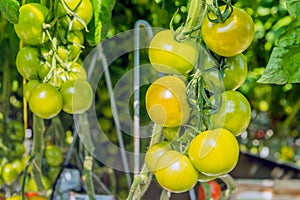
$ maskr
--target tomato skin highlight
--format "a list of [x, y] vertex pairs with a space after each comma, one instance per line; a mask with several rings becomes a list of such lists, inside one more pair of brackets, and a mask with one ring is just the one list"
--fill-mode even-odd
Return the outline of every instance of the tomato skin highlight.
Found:
[[[202, 37], [207, 47], [215, 53], [221, 56], [227, 57], [231, 57], [240, 54], [248, 48], [252, 42], [254, 34], [254, 24], [252, 19], [249, 14], [245, 11], [239, 8], [233, 6], [233, 11], [230, 17], [223, 22], [215, 23], [210, 21], [207, 15], [204, 19], [201, 30]], [[207, 14], [213, 19], [217, 17], [211, 12]], [[224, 11], [226, 6], [221, 6], [219, 10]]]
[[188, 155], [195, 168], [200, 172], [206, 175], [211, 176], [219, 176], [230, 172], [236, 165], [238, 161], [239, 153], [239, 146], [237, 140], [233, 134], [227, 130], [219, 128], [221, 129], [209, 130], [205, 131], [198, 134], [192, 141], [189, 146], [188, 151]]
[[149, 116], [152, 121], [160, 125], [167, 127], [177, 127], [187, 122], [189, 118], [190, 113], [190, 109], [187, 100], [186, 90], [186, 86], [183, 80], [177, 77], [173, 76], [165, 76], [158, 79], [151, 84], [146, 93], [146, 109]]
[[194, 42], [189, 40], [178, 42], [174, 39], [171, 30], [163, 30], [155, 35], [151, 41], [149, 48], [149, 59], [153, 67], [158, 71], [163, 73], [172, 74], [186, 74], [193, 70], [194, 66], [198, 63], [199, 51], [198, 46]]

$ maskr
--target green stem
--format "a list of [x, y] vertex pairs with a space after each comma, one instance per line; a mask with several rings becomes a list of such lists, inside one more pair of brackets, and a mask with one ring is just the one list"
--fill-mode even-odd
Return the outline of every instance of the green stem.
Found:
[[34, 136], [33, 141], [33, 146], [32, 155], [36, 157], [35, 158], [33, 161], [33, 165], [32, 172], [31, 174], [37, 186], [38, 191], [40, 191], [43, 193], [45, 193], [45, 189], [42, 182], [42, 168], [41, 170], [42, 163], [43, 147], [44, 141], [44, 137], [43, 137], [45, 129], [44, 122], [45, 121], [41, 118], [35, 115], [33, 117], [33, 132]]
[[92, 173], [93, 159], [92, 155], [91, 157], [89, 153], [86, 149], [85, 154], [86, 154], [84, 162], [83, 177], [84, 182], [86, 187], [86, 191], [88, 195], [90, 200], [95, 200], [95, 193], [93, 184]]
[[[141, 199], [142, 195], [144, 194], [148, 187], [151, 182], [153, 176], [151, 172], [148, 169], [144, 163], [144, 165], [139, 173], [140, 174], [135, 177], [130, 190], [127, 200], [136, 200]], [[152, 132], [151, 138], [149, 146], [150, 147], [157, 143], [161, 141], [162, 137], [161, 131], [162, 127], [156, 124], [155, 123]]]
[[230, 176], [232, 175], [227, 174], [218, 178], [220, 179], [225, 183], [227, 187], [225, 195], [225, 197], [227, 200], [229, 196], [236, 191], [237, 187], [236, 181]]
[[206, 11], [207, 7], [205, 1], [206, 0], [191, 0], [190, 2], [188, 14], [185, 25], [184, 26], [181, 32], [182, 33], [185, 35], [188, 34], [192, 37], [198, 38], [197, 37], [199, 34], [201, 25], [206, 14]]
[[7, 129], [6, 128], [7, 122], [8, 124], [9, 114], [9, 98], [11, 86], [10, 72], [9, 61], [8, 59], [4, 61], [3, 74], [3, 88], [2, 92], [3, 100], [3, 109], [2, 111], [4, 120], [3, 123], [3, 130], [4, 134], [2, 135], [6, 135], [5, 133]]

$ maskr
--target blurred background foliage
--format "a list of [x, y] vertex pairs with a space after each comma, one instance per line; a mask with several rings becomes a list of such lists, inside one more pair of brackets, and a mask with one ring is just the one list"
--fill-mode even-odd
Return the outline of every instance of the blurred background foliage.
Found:
[[[249, 70], [246, 82], [239, 90], [249, 99], [252, 107], [252, 119], [248, 130], [239, 137], [241, 150], [267, 158], [297, 166], [300, 167], [300, 126], [299, 121], [300, 97], [299, 99], [300, 88], [298, 84], [275, 85], [267, 84], [260, 84], [256, 82], [261, 76], [270, 56], [272, 49], [278, 38], [284, 31], [291, 20], [285, 6], [285, 0], [234, 0], [232, 3], [245, 9], [253, 18], [256, 30], [253, 43], [245, 53], [247, 57]], [[13, 27], [0, 13], [0, 107], [0, 129], [1, 135], [4, 129], [2, 121], [14, 120], [23, 122], [23, 81], [15, 66], [15, 58], [19, 42], [14, 32]], [[116, 2], [112, 16], [112, 25], [107, 37], [112, 37], [121, 32], [133, 29], [136, 21], [140, 19], [148, 21], [152, 27], [158, 27], [169, 28], [169, 22], [177, 10], [179, 11], [174, 18], [174, 25], [178, 26], [186, 20], [188, 0], [121, 0]], [[117, 144], [118, 138], [114, 126], [110, 103], [110, 97], [106, 88], [104, 80], [101, 79], [97, 89], [95, 107], [97, 111], [101, 126], [113, 142]], [[133, 54], [129, 53], [114, 61], [109, 69], [114, 83], [127, 71], [133, 66]], [[61, 119], [64, 125], [65, 139], [69, 145], [72, 140], [72, 125], [69, 116], [61, 114]], [[130, 151], [133, 147], [132, 138], [125, 134], [126, 146]], [[126, 182], [122, 176], [119, 183], [125, 183], [118, 188], [122, 193], [122, 188], [127, 191]], [[147, 56], [141, 55], [142, 62], [148, 63]], [[85, 48], [85, 55], [94, 47]], [[29, 129], [31, 122], [30, 111], [28, 121]], [[148, 117], [144, 115], [143, 120], [147, 124]], [[7, 139], [3, 138], [0, 143], [1, 149], [3, 141]], [[56, 140], [51, 138], [52, 142]]]

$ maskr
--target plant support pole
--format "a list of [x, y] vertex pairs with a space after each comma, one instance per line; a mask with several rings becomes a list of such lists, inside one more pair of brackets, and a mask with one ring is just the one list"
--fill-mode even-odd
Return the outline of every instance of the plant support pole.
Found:
[[134, 30], [134, 105], [133, 103], [134, 109], [134, 119], [133, 123], [134, 129], [133, 134], [134, 132], [134, 175], [137, 176], [140, 170], [140, 156], [139, 158], [140, 150], [140, 98], [140, 89], [139, 91], [140, 83], [140, 31], [139, 27], [143, 26], [146, 28], [149, 40], [153, 37], [153, 33], [151, 29], [150, 25], [147, 21], [143, 20], [139, 20], [135, 23]]

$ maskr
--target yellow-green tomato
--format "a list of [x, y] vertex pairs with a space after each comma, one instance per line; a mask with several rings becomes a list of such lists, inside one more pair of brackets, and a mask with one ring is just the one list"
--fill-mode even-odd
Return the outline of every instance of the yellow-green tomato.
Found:
[[187, 40], [179, 42], [174, 39], [173, 33], [169, 30], [164, 30], [159, 32], [155, 35], [151, 41], [149, 48], [149, 58], [152, 65], [156, 70], [163, 73], [178, 74], [186, 74], [193, 70], [194, 66], [197, 64], [198, 60], [199, 50], [197, 45], [193, 41]]
[[239, 146], [236, 138], [232, 133], [225, 129], [220, 128], [213, 130], [209, 130], [199, 133], [192, 141], [188, 149], [188, 155], [196, 169], [202, 173], [209, 176], [217, 176], [225, 174], [230, 172], [236, 165], [238, 161], [239, 155]]
[[[209, 20], [209, 19], [214, 19], [217, 17], [211, 12], [207, 13], [209, 14], [204, 19], [201, 29], [201, 33], [203, 40], [206, 44], [208, 48], [217, 54], [221, 56], [227, 57], [231, 57], [239, 54], [246, 50], [252, 42], [254, 34], [254, 24], [252, 18], [245, 10], [232, 6], [233, 11], [229, 18], [227, 18], [224, 22], [216, 23]], [[226, 6], [221, 6], [220, 9], [223, 13], [226, 7]]]
[[165, 153], [170, 150], [170, 147], [169, 142], [163, 141], [156, 144], [155, 144], [148, 149], [145, 156], [145, 163], [150, 172], [154, 173], [155, 171], [156, 165], [159, 158]]
[[203, 75], [204, 85], [206, 89], [212, 92], [217, 91], [217, 92], [227, 90], [235, 90], [239, 88], [245, 81], [247, 76], [247, 72], [248, 70], [246, 57], [242, 53], [232, 57], [224, 58], [223, 63], [225, 64], [220, 69], [210, 56], [203, 56], [203, 66], [204, 70]]
[[[242, 132], [246, 130], [250, 122], [251, 116], [251, 108], [249, 103], [247, 99], [244, 95], [237, 91], [229, 91], [222, 92], [221, 97], [220, 106], [218, 111], [209, 117], [210, 121], [211, 129], [219, 128], [223, 128], [228, 130], [236, 136], [241, 134]], [[218, 104], [212, 95], [211, 100], [214, 105]]]
[[190, 109], [187, 100], [186, 90], [186, 86], [183, 80], [177, 77], [173, 76], [165, 76], [158, 79], [151, 84], [146, 93], [146, 109], [149, 116], [152, 121], [160, 125], [167, 127], [177, 127], [187, 122], [189, 118], [190, 113]]
[[177, 151], [170, 150], [163, 154], [157, 162], [155, 174], [156, 178], [158, 182], [163, 188], [167, 190], [175, 193], [179, 193], [187, 191], [194, 187], [198, 180], [198, 171], [195, 169], [190, 160], [186, 155], [182, 155]]

